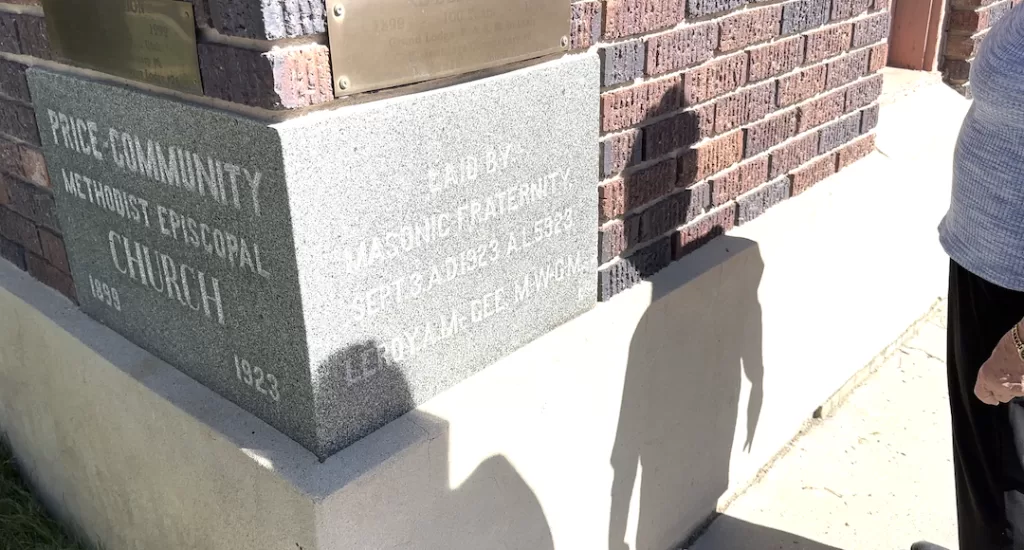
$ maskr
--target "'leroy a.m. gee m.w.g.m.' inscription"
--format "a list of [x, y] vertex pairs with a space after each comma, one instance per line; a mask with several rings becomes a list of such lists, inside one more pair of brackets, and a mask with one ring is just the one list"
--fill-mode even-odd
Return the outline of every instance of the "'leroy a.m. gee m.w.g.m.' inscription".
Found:
[[308, 115], [285, 123], [270, 124], [82, 78], [33, 68], [28, 76], [80, 303], [86, 312], [292, 437], [322, 458], [332, 454], [535, 337], [593, 306], [596, 294], [596, 197], [594, 181], [598, 72], [595, 56], [584, 54], [432, 92]]

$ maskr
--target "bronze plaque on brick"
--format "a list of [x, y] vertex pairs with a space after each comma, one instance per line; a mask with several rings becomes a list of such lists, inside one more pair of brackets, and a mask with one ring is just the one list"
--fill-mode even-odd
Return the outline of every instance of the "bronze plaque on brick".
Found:
[[327, 0], [327, 11], [329, 36], [335, 91], [338, 96], [380, 89], [491, 68], [567, 50], [570, 24], [570, 0]]
[[202, 94], [202, 90], [197, 53], [193, 7], [189, 2], [170, 0], [42, 0], [51, 44], [56, 56], [70, 63], [113, 75], [190, 93]]

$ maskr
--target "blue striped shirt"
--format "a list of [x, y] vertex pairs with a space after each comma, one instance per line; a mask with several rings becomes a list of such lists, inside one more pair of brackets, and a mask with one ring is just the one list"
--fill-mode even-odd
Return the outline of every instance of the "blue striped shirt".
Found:
[[940, 243], [952, 259], [970, 272], [999, 286], [1016, 291], [1024, 291], [1024, 8], [1017, 7], [1005, 16], [989, 31], [971, 68], [970, 78], [974, 101], [962, 125], [953, 160], [953, 187], [950, 207], [939, 226]]

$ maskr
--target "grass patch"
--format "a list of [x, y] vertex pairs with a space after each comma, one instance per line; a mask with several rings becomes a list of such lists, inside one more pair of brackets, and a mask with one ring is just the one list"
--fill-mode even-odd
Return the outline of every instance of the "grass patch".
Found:
[[0, 550], [83, 550], [82, 546], [77, 545], [64, 531], [61, 525], [49, 517], [44, 508], [34, 496], [21, 477], [6, 440], [0, 436]]

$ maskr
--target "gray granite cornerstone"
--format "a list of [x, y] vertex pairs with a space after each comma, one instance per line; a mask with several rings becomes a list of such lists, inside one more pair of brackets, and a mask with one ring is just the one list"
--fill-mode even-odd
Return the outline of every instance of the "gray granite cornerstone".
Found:
[[492, 77], [428, 92], [310, 114], [281, 123], [271, 123], [44, 69], [31, 69], [29, 81], [81, 308], [95, 318], [272, 425], [324, 459], [518, 347], [594, 306], [596, 295], [597, 158], [599, 65], [595, 55], [577, 55]]

